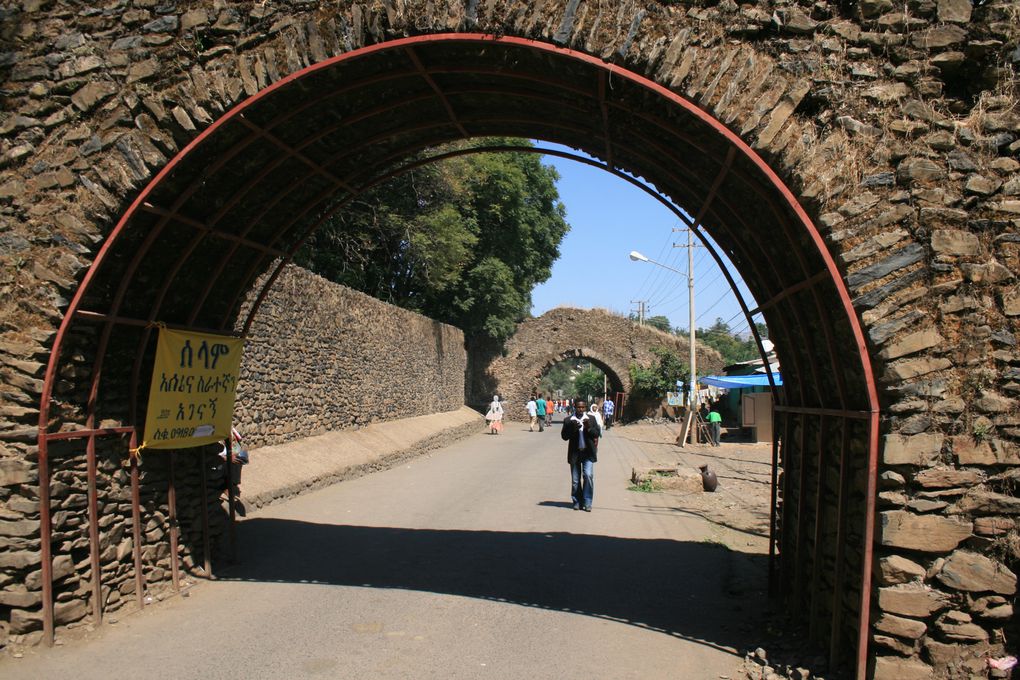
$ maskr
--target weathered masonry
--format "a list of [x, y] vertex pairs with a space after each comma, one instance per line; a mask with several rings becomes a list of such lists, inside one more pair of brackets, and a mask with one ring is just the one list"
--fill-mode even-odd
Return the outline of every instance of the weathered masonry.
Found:
[[[774, 586], [791, 611], [803, 618], [837, 665], [882, 679], [984, 673], [986, 655], [1002, 653], [1014, 621], [1018, 456], [1020, 185], [1016, 79], [1018, 22], [1016, 2], [949, 0], [736, 3], [459, 0], [192, 2], [124, 1], [97, 8], [58, 0], [36, 0], [3, 10], [2, 228], [2, 489], [0, 617], [10, 622], [41, 621], [46, 633], [83, 611], [100, 618], [108, 570], [131, 570], [127, 555], [97, 549], [112, 510], [86, 497], [85, 483], [102, 460], [103, 480], [127, 489], [137, 468], [120, 466], [144, 405], [137, 400], [153, 346], [148, 322], [246, 333], [283, 266], [316, 224], [378, 181], [439, 157], [428, 149], [463, 137], [524, 136], [582, 149], [668, 204], [685, 208], [738, 267], [768, 321], [784, 370], [785, 396], [776, 408], [782, 476], [776, 480]], [[175, 520], [160, 512], [174, 490], [151, 454], [143, 465], [155, 476], [144, 499], [146, 546], [157, 561], [179, 547], [164, 538]], [[68, 544], [102, 562], [63, 557]], [[242, 313], [240, 306], [256, 280], [265, 282]], [[136, 556], [136, 589], [147, 587]]]
[[[631, 392], [630, 366], [634, 363], [644, 366], [653, 365], [658, 361], [652, 350], [659, 347], [669, 349], [686, 358], [689, 348], [688, 340], [648, 327], [640, 326], [625, 318], [599, 309], [556, 308], [540, 316], [522, 321], [501, 352], [472, 352], [469, 358], [471, 365], [468, 377], [468, 404], [483, 408], [491, 401], [492, 395], [498, 393], [507, 404], [508, 417], [525, 420], [527, 416], [525, 405], [544, 374], [555, 364], [568, 359], [585, 359], [600, 367], [606, 374], [611, 392]], [[698, 345], [698, 360], [702, 375], [719, 371], [723, 364], [721, 357], [714, 349]]]

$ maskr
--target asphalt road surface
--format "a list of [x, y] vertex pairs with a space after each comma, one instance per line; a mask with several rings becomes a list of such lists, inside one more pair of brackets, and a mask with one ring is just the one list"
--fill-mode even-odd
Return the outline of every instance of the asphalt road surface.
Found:
[[326, 678], [559, 679], [672, 678], [697, 680], [735, 677], [761, 603], [747, 594], [760, 589], [764, 572], [760, 557], [728, 548], [713, 539], [710, 522], [679, 510], [676, 496], [628, 491], [631, 466], [642, 457], [640, 446], [610, 431], [603, 441], [595, 471], [595, 502], [591, 514], [570, 509], [568, 465], [558, 425], [542, 434], [510, 422], [501, 436], [479, 434], [400, 467], [339, 484], [253, 513], [239, 524], [240, 562], [188, 592], [135, 614], [118, 613], [119, 622], [54, 648], [28, 650], [22, 659], [0, 659], [0, 678], [163, 678], [215, 680], [222, 678]]

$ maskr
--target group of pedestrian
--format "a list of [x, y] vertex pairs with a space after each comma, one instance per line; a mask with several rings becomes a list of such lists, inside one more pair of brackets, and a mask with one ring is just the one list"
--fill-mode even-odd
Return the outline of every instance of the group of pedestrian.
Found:
[[542, 432], [547, 424], [551, 425], [551, 407], [550, 403], [546, 401], [541, 393], [537, 393], [531, 397], [526, 406], [529, 417], [529, 431], [534, 432], [537, 424], [538, 432]]

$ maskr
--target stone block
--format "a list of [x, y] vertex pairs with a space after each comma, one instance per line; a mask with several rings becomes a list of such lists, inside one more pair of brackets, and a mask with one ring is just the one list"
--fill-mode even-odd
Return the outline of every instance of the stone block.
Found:
[[889, 635], [875, 634], [872, 637], [874, 644], [884, 649], [888, 650], [905, 657], [913, 656], [917, 650], [917, 642], [912, 640], [910, 644], [900, 639]]
[[927, 329], [911, 333], [885, 348], [877, 356], [884, 360], [894, 359], [938, 346], [945, 342], [944, 338], [934, 329]]
[[970, 610], [973, 614], [982, 618], [997, 621], [1008, 620], [1012, 618], [1013, 614], [1013, 606], [1004, 598], [997, 595], [992, 595], [978, 598], [972, 602]]
[[0, 536], [14, 536], [18, 537], [33, 536], [38, 534], [40, 530], [40, 524], [39, 520], [35, 520], [21, 519], [23, 520], [0, 521]]
[[990, 178], [975, 174], [968, 177], [964, 190], [968, 193], [983, 196], [988, 196], [993, 194], [1001, 188], [1003, 181], [996, 178]]
[[110, 81], [95, 81], [87, 84], [75, 93], [71, 98], [72, 103], [82, 112], [89, 112], [101, 103], [116, 93], [118, 89], [116, 84]]
[[912, 465], [922, 467], [929, 467], [939, 459], [944, 440], [944, 436], [940, 434], [922, 434], [907, 436], [896, 434], [889, 434], [884, 437], [882, 456], [883, 463], [887, 465]]
[[938, 515], [916, 515], [907, 511], [897, 510], [880, 513], [880, 542], [883, 546], [935, 553], [949, 552], [956, 548], [961, 542], [971, 536], [973, 527], [972, 522], [956, 517], [946, 517]]
[[978, 517], [974, 519], [974, 530], [975, 534], [983, 536], [998, 536], [1003, 535], [1016, 528], [1016, 520], [1004, 517]]
[[978, 515], [1020, 515], [1020, 498], [980, 489], [971, 489], [951, 508], [953, 512], [961, 514]]
[[991, 209], [997, 211], [1016, 215], [1020, 213], [1020, 200], [1003, 200], [990, 204]]
[[880, 610], [887, 613], [916, 618], [925, 618], [949, 606], [948, 595], [928, 587], [920, 583], [910, 583], [878, 588], [878, 604]]
[[926, 572], [924, 567], [904, 557], [897, 555], [891, 555], [878, 559], [878, 581], [883, 585], [892, 585], [923, 580]]
[[889, 365], [882, 377], [884, 382], [898, 382], [925, 375], [950, 368], [953, 362], [946, 358], [919, 358], [900, 361]]
[[37, 550], [5, 552], [0, 553], [0, 568], [23, 569], [40, 564], [41, 560], [41, 553]]
[[961, 44], [967, 40], [967, 32], [964, 28], [951, 24], [940, 26], [935, 26], [924, 31], [913, 33], [910, 40], [914, 47], [925, 49], [940, 49]]
[[963, 470], [946, 467], [936, 467], [920, 471], [913, 478], [914, 483], [926, 489], [936, 489], [973, 486], [983, 482], [985, 478], [984, 474], [976, 470]]
[[954, 256], [975, 256], [979, 254], [981, 249], [980, 242], [976, 234], [962, 230], [942, 229], [936, 229], [932, 234], [932, 249], [939, 254]]
[[878, 618], [873, 625], [876, 630], [902, 638], [915, 640], [923, 636], [927, 630], [927, 626], [923, 621], [907, 618], [885, 613], [882, 613]]
[[18, 459], [2, 459], [0, 462], [0, 486], [10, 486], [22, 484], [31, 484], [37, 482], [37, 473], [35, 467], [28, 462]]
[[[74, 564], [70, 555], [57, 555], [53, 561], [53, 578], [54, 582], [58, 581], [74, 573]], [[26, 587], [30, 590], [39, 590], [42, 586], [42, 574], [41, 570], [36, 570], [28, 574], [25, 580]]]
[[971, 20], [972, 6], [970, 0], [937, 0], [936, 6], [937, 10], [937, 17], [940, 22], [953, 23], [967, 23]]
[[1011, 595], [1016, 592], [1017, 578], [1015, 574], [1003, 565], [985, 556], [965, 550], [957, 550], [948, 557], [937, 575], [938, 580], [948, 587], [958, 590], [973, 592], [991, 592], [1003, 595]]
[[942, 615], [936, 623], [936, 627], [943, 637], [949, 640], [967, 643], [978, 643], [987, 641], [989, 637], [988, 633], [979, 625], [972, 623], [970, 616], [964, 612], [950, 611]]
[[932, 667], [915, 658], [908, 658], [885, 656], [878, 656], [875, 660], [874, 670], [872, 676], [872, 680], [931, 680], [934, 676]]
[[184, 12], [181, 17], [181, 31], [187, 31], [195, 27], [207, 25], [209, 21], [208, 12], [202, 8], [196, 8]]
[[75, 622], [85, 617], [87, 610], [87, 606], [84, 600], [75, 599], [67, 602], [57, 602], [54, 607], [54, 618], [57, 625], [64, 625]]
[[42, 615], [41, 611], [20, 609], [12, 609], [10, 613], [9, 624], [9, 632], [13, 635], [19, 635], [42, 629]]
[[1002, 295], [1002, 299], [1003, 313], [1007, 316], [1016, 316], [1020, 315], [1020, 291], [1015, 290], [1007, 292]]
[[38, 592], [4, 590], [0, 592], [0, 605], [18, 608], [27, 608], [39, 606], [42, 600], [40, 592]]
[[899, 183], [907, 186], [939, 181], [945, 179], [946, 173], [944, 168], [930, 159], [922, 157], [909, 157], [900, 162], [897, 167], [896, 176]]
[[995, 454], [988, 440], [975, 441], [970, 435], [958, 435], [951, 438], [953, 453], [960, 465], [993, 465], [997, 462]]

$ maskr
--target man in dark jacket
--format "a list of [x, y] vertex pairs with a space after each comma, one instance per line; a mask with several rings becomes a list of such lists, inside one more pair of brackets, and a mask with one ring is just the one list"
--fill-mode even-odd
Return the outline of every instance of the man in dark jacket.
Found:
[[571, 492], [574, 510], [591, 511], [593, 495], [593, 466], [597, 459], [597, 449], [600, 427], [596, 419], [587, 412], [587, 405], [584, 399], [575, 399], [574, 404], [574, 414], [564, 420], [561, 432], [562, 439], [568, 442], [568, 454], [567, 459], [570, 466], [572, 483]]

